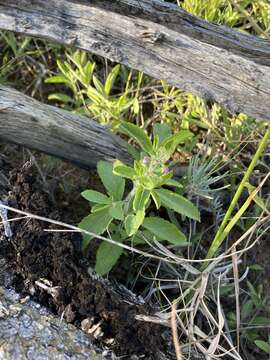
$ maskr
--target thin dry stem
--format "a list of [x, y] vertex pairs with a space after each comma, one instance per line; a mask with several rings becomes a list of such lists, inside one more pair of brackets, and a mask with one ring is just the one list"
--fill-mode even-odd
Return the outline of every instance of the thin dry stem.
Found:
[[171, 316], [171, 325], [173, 341], [176, 355], [177, 360], [183, 360], [183, 358], [180, 345], [179, 343], [177, 327], [177, 317], [176, 319], [177, 313], [177, 301], [175, 301], [172, 303]]

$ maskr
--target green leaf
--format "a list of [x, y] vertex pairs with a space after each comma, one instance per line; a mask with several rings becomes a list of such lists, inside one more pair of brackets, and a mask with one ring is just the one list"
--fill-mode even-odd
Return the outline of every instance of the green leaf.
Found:
[[[109, 225], [113, 219], [109, 211], [108, 207], [104, 209], [91, 214], [87, 216], [80, 222], [79, 227], [82, 229], [90, 232], [97, 235], [100, 235], [105, 232]], [[83, 238], [83, 249], [85, 249], [88, 245], [90, 241], [90, 240], [94, 238], [94, 235], [84, 234], [85, 233], [82, 234]]]
[[180, 182], [173, 179], [168, 179], [165, 184], [169, 186], [171, 186], [179, 188], [181, 188], [182, 190], [183, 186]]
[[95, 103], [99, 105], [105, 102], [106, 102], [106, 100], [103, 96], [103, 95], [98, 92], [95, 88], [89, 85], [87, 89], [87, 96]]
[[65, 76], [69, 79], [70, 79], [70, 75], [69, 73], [70, 67], [68, 63], [64, 62], [60, 61], [62, 60], [57, 60], [57, 66], [64, 75]]
[[144, 210], [147, 203], [149, 199], [150, 195], [150, 191], [143, 188], [143, 186], [139, 186], [141, 185], [137, 186], [133, 202], [133, 210], [136, 212], [140, 210]]
[[148, 243], [146, 242], [149, 241], [149, 242], [153, 241], [153, 237], [152, 233], [147, 230], [142, 230], [144, 231], [139, 230], [141, 231], [137, 231], [129, 240], [133, 246], [144, 244]]
[[102, 210], [106, 208], [108, 208], [111, 206], [107, 204], [96, 204], [92, 206], [91, 209], [91, 213], [92, 213]]
[[65, 94], [59, 93], [53, 93], [48, 96], [48, 100], [55, 100], [60, 101], [66, 103], [72, 103], [73, 101], [73, 99], [69, 96]]
[[250, 270], [258, 271], [262, 271], [263, 269], [264, 268], [260, 265], [258, 264], [254, 264], [249, 266]]
[[91, 190], [86, 190], [81, 193], [81, 194], [85, 199], [94, 203], [101, 204], [109, 204], [111, 203], [111, 199], [105, 195], [97, 191]]
[[140, 182], [146, 189], [150, 190], [150, 191], [156, 187], [156, 180], [160, 181], [159, 180], [160, 176], [153, 176], [151, 177], [147, 175], [148, 176], [144, 176], [140, 177]]
[[159, 209], [161, 205], [161, 202], [159, 197], [155, 191], [151, 191], [151, 196], [155, 204], [157, 209]]
[[186, 236], [173, 224], [168, 221], [158, 217], [149, 217], [144, 219], [142, 226], [153, 233], [154, 235], [163, 240], [165, 240], [175, 245], [185, 245], [187, 244], [186, 240]]
[[132, 145], [127, 143], [127, 150], [128, 152], [134, 159], [139, 161], [140, 159], [140, 152], [136, 149]]
[[50, 77], [45, 80], [45, 83], [62, 83], [70, 85], [68, 84], [70, 84], [70, 80], [68, 80], [65, 76], [61, 75], [55, 75]]
[[241, 308], [241, 320], [243, 321], [249, 318], [253, 315], [253, 306], [254, 306], [252, 301], [251, 299], [249, 300], [244, 303], [243, 304]]
[[270, 325], [270, 318], [265, 317], [261, 316], [257, 316], [254, 320], [250, 322], [250, 325], [264, 327], [269, 327]]
[[99, 161], [97, 166], [97, 170], [98, 174], [101, 179], [103, 184], [110, 196], [112, 196], [114, 200], [118, 201], [123, 199], [122, 198], [124, 193], [125, 185], [125, 180], [122, 178], [118, 176], [113, 173], [113, 164], [109, 162], [103, 161]]
[[149, 154], [153, 154], [153, 147], [150, 140], [144, 130], [136, 125], [130, 123], [124, 122], [126, 123], [121, 123], [118, 129], [122, 132], [133, 138], [140, 146], [145, 152]]
[[159, 196], [159, 197], [163, 206], [169, 208], [182, 215], [184, 215], [195, 220], [200, 221], [200, 215], [199, 211], [195, 205], [194, 205], [188, 200], [182, 196], [171, 191], [164, 189], [157, 189], [153, 191]]
[[124, 220], [124, 216], [123, 205], [121, 201], [117, 202], [115, 202], [111, 205], [110, 209], [110, 213], [113, 218], [117, 220]]
[[84, 73], [81, 80], [84, 86], [87, 88], [91, 81], [92, 77], [95, 67], [95, 63], [88, 62], [85, 66], [84, 69]]
[[115, 245], [105, 241], [103, 241], [99, 247], [96, 256], [96, 263], [95, 270], [98, 274], [103, 275], [107, 274], [113, 267], [117, 262], [123, 252], [123, 248], [120, 246]]
[[171, 136], [171, 127], [169, 125], [165, 124], [155, 124], [153, 130], [154, 135], [158, 138], [158, 144], [162, 143], [164, 140]]
[[194, 134], [187, 130], [183, 130], [167, 138], [161, 143], [159, 147], [162, 148], [164, 148], [168, 153], [172, 154], [175, 150], [178, 145], [185, 142], [187, 140], [193, 136], [193, 135]]
[[153, 176], [153, 178], [155, 185], [154, 187], [159, 187], [166, 184], [171, 178], [173, 175], [173, 174], [170, 170], [170, 172], [163, 174], [165, 175], [157, 176]]
[[104, 89], [106, 95], [109, 96], [110, 93], [116, 78], [118, 76], [120, 69], [120, 63], [113, 68], [107, 77], [105, 84]]
[[259, 295], [253, 285], [248, 281], [247, 280], [247, 285], [249, 290], [249, 294], [253, 302], [253, 303], [257, 308], [260, 307], [261, 303], [261, 300]]
[[93, 75], [92, 79], [96, 89], [98, 91], [101, 96], [106, 98], [106, 96], [103, 85], [98, 79], [95, 75]]
[[131, 167], [124, 165], [120, 160], [116, 160], [113, 165], [113, 174], [117, 175], [121, 177], [126, 178], [133, 180], [136, 176], [137, 175], [134, 169]]
[[255, 342], [256, 346], [268, 354], [270, 354], [270, 344], [264, 341], [260, 340], [255, 340]]
[[135, 159], [134, 164], [133, 166], [135, 171], [138, 176], [142, 176], [144, 175], [146, 170], [144, 165], [143, 165], [141, 161], [137, 160], [136, 161]]
[[143, 222], [145, 216], [145, 212], [143, 211], [139, 211], [135, 214], [137, 215], [128, 215], [125, 220], [125, 229], [126, 231], [128, 236], [131, 236], [135, 234]]
[[136, 96], [133, 101], [133, 110], [134, 114], [138, 115], [137, 114], [139, 113], [140, 107], [139, 102]]

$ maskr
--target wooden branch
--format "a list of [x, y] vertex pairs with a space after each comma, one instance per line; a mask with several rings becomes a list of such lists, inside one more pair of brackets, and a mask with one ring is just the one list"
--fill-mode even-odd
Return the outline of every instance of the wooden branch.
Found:
[[118, 158], [124, 161], [129, 161], [130, 157], [126, 151], [125, 142], [120, 138], [112, 134], [109, 130], [88, 118], [73, 114], [67, 111], [43, 104], [10, 88], [0, 86], [0, 139], [6, 142], [10, 142], [22, 145], [68, 160], [82, 167], [87, 169], [95, 167], [97, 162], [102, 159], [109, 160]]
[[38, 37], [43, 37], [67, 45], [83, 49], [142, 71], [156, 78], [165, 80], [169, 83], [200, 96], [209, 101], [217, 101], [232, 113], [244, 112], [257, 118], [270, 120], [269, 104], [270, 100], [270, 42], [253, 36], [245, 35], [228, 28], [203, 21], [185, 12], [175, 5], [157, 0], [47, 0], [31, 0], [31, 4], [26, 0], [0, 0], [0, 28]]

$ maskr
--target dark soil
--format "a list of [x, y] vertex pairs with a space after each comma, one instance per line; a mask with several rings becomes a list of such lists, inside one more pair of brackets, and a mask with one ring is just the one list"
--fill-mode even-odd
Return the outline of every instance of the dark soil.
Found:
[[[108, 347], [127, 359], [138, 359], [142, 356], [146, 359], [157, 359], [157, 351], [165, 351], [165, 341], [161, 338], [164, 328], [152, 323], [141, 322], [134, 319], [135, 315], [140, 314], [149, 315], [154, 311], [122, 287], [92, 275], [88, 273], [89, 265], [82, 255], [80, 248], [81, 238], [78, 233], [62, 232], [47, 232], [43, 229], [56, 229], [54, 225], [28, 218], [18, 221], [12, 222], [13, 237], [7, 242], [0, 227], [0, 239], [2, 239], [0, 250], [0, 254], [6, 257], [14, 276], [13, 286], [23, 294], [31, 294], [33, 298], [44, 304], [61, 316], [67, 321], [83, 328], [99, 345]], [[2, 159], [0, 172], [8, 178], [10, 191], [6, 199], [9, 205], [24, 211], [72, 224], [79, 222], [78, 215], [72, 203], [66, 204], [64, 208], [56, 205], [39, 183], [36, 168], [27, 162], [23, 167], [18, 163], [16, 168], [10, 171], [10, 165]], [[17, 217], [21, 215], [9, 212], [9, 217]]]

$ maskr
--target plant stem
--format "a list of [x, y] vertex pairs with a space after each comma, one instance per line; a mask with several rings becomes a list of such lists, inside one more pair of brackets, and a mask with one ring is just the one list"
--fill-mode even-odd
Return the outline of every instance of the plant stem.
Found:
[[[207, 254], [206, 258], [212, 258], [228, 234], [232, 227], [228, 225], [226, 231], [224, 231], [232, 213], [237, 203], [237, 202], [245, 187], [245, 185], [249, 178], [256, 165], [258, 160], [262, 154], [265, 149], [270, 138], [270, 126], [268, 125], [266, 132], [258, 147], [258, 148], [244, 176], [242, 179], [226, 213], [216, 235], [213, 241]], [[245, 211], [247, 207], [245, 206], [241, 209]], [[233, 222], [235, 225], [235, 218]], [[205, 263], [204, 267], [208, 265]], [[246, 202], [244, 205], [247, 205]]]

